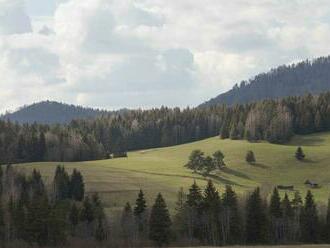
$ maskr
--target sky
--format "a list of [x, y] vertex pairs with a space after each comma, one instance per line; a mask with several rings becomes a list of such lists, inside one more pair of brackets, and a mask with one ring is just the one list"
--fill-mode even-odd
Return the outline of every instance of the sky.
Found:
[[14, 110], [20, 106], [44, 100], [52, 100], [110, 110], [124, 108], [150, 108], [164, 105], [172, 107], [195, 106], [221, 93], [231, 89], [233, 85], [279, 65], [330, 55], [330, 1], [326, 0], [190, 0], [41, 0], [0, 0], [0, 113], [10, 110]]

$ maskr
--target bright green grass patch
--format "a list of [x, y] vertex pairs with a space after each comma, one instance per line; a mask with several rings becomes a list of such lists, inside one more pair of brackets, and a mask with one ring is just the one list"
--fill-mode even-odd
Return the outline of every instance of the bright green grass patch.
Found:
[[[321, 185], [321, 189], [312, 189], [317, 201], [326, 202], [330, 191], [330, 133], [319, 133], [314, 135], [296, 136], [289, 144], [283, 145], [270, 144], [266, 142], [254, 143], [243, 141], [222, 140], [216, 137], [183, 145], [132, 152], [128, 153], [128, 158], [72, 163], [57, 163], [59, 162], [25, 164], [20, 166], [28, 170], [36, 168], [45, 176], [53, 175], [56, 165], [63, 164], [69, 171], [77, 167], [84, 175], [88, 192], [98, 192], [103, 198], [107, 206], [113, 209], [120, 209], [127, 200], [133, 203], [140, 188], [145, 191], [150, 205], [158, 192], [162, 192], [171, 208], [173, 208], [176, 198], [176, 193], [180, 187], [188, 189], [195, 179], [200, 186], [204, 186], [207, 179], [183, 167], [191, 151], [195, 149], [200, 149], [210, 155], [217, 150], [221, 150], [225, 155], [225, 161], [228, 168], [211, 177], [221, 192], [226, 184], [231, 184], [240, 195], [260, 185], [269, 192], [276, 185], [294, 185], [295, 189], [300, 190], [303, 195], [308, 188], [304, 183], [306, 179], [316, 181]], [[247, 150], [254, 151], [257, 161], [256, 165], [250, 165], [244, 161]], [[297, 146], [302, 146], [306, 156], [306, 161], [302, 162], [297, 161], [294, 156]]]

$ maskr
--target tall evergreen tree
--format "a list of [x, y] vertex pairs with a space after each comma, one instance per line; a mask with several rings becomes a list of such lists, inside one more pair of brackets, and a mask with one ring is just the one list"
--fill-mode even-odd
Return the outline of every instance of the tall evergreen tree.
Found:
[[312, 194], [310, 190], [309, 189], [306, 195], [305, 202], [305, 203], [301, 213], [301, 224], [302, 238], [304, 242], [309, 243], [317, 243], [319, 240], [319, 224], [318, 215], [315, 202]]
[[71, 235], [74, 236], [75, 236], [76, 232], [76, 228], [79, 222], [79, 210], [76, 204], [74, 203], [73, 203], [70, 210], [69, 215], [69, 220], [71, 227]]
[[82, 201], [84, 197], [85, 191], [84, 180], [82, 174], [76, 169], [74, 169], [71, 176], [70, 185], [70, 190], [72, 198], [73, 199], [77, 201]]
[[69, 176], [64, 167], [60, 166], [57, 166], [55, 173], [54, 180], [53, 179], [54, 189], [55, 199], [58, 200], [62, 200], [66, 199], [71, 198], [70, 180]]
[[149, 238], [154, 241], [157, 246], [160, 247], [169, 244], [171, 235], [171, 221], [167, 207], [165, 201], [160, 193], [159, 193], [151, 210], [149, 225], [150, 227]]
[[242, 237], [241, 232], [242, 234], [242, 228], [241, 219], [238, 207], [238, 202], [236, 193], [235, 193], [230, 185], [226, 185], [226, 189], [224, 194], [223, 195], [223, 204], [224, 210], [223, 217], [224, 215], [223, 222], [223, 226], [224, 240], [224, 244], [237, 244], [241, 242]]
[[262, 244], [268, 242], [268, 223], [266, 210], [268, 210], [262, 200], [260, 193], [260, 189], [258, 187], [249, 197], [247, 200], [246, 209], [246, 242], [249, 244]]
[[271, 198], [269, 208], [270, 221], [271, 229], [271, 236], [272, 242], [277, 243], [282, 242], [283, 240], [284, 233], [283, 232], [283, 214], [281, 206], [281, 201], [279, 193], [277, 188], [275, 187], [271, 196]]
[[5, 236], [6, 232], [5, 217], [5, 212], [3, 206], [2, 200], [0, 197], [0, 244], [4, 244], [6, 235]]
[[147, 207], [146, 202], [143, 191], [141, 190], [140, 190], [137, 198], [136, 201], [134, 209], [134, 214], [138, 230], [138, 231], [140, 235], [144, 235], [146, 233], [147, 225]]
[[121, 218], [121, 228], [122, 236], [127, 246], [129, 247], [133, 245], [133, 241], [135, 232], [135, 225], [133, 212], [130, 204], [127, 202], [123, 210]]

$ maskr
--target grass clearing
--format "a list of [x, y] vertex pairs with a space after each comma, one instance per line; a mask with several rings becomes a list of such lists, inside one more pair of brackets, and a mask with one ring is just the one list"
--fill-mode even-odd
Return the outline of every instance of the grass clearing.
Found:
[[[184, 167], [190, 153], [193, 149], [200, 149], [208, 155], [219, 149], [224, 153], [227, 167], [224, 171], [218, 172], [211, 177], [221, 192], [226, 184], [231, 184], [240, 195], [257, 186], [262, 185], [264, 189], [270, 190], [276, 185], [292, 185], [304, 195], [309, 188], [303, 184], [308, 179], [320, 184], [321, 188], [312, 190], [317, 201], [325, 203], [329, 195], [330, 183], [330, 133], [319, 133], [315, 134], [294, 137], [290, 143], [283, 145], [270, 144], [266, 142], [252, 143], [245, 141], [222, 140], [217, 137], [182, 145], [140, 151], [128, 152], [128, 158], [122, 158], [106, 160], [69, 163], [50, 162], [23, 164], [18, 166], [27, 170], [38, 169], [47, 178], [53, 175], [56, 165], [63, 164], [69, 171], [75, 168], [79, 169], [84, 175], [88, 192], [98, 192], [104, 200], [107, 207], [113, 209], [122, 208], [126, 201], [134, 202], [139, 189], [143, 189], [146, 193], [149, 205], [151, 205], [155, 196], [159, 192], [163, 193], [170, 207], [173, 208], [176, 198], [176, 194], [180, 187], [187, 189], [195, 179], [200, 186], [205, 186], [207, 178], [193, 173]], [[297, 146], [302, 146], [307, 159], [303, 162], [297, 161], [294, 156]], [[256, 157], [257, 163], [253, 166], [245, 162], [245, 155], [248, 150], [252, 150]]]

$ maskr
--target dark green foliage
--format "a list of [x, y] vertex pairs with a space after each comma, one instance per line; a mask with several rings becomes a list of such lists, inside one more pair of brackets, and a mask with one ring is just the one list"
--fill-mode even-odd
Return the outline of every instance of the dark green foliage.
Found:
[[315, 202], [312, 194], [310, 190], [308, 190], [305, 200], [305, 201], [301, 214], [301, 226], [302, 238], [305, 243], [317, 243], [319, 240], [319, 224], [318, 215]]
[[5, 240], [5, 213], [3, 207], [2, 201], [0, 197], [0, 244], [2, 244]]
[[140, 190], [137, 198], [136, 201], [134, 209], [134, 214], [137, 227], [138, 231], [140, 235], [144, 235], [147, 230], [147, 207], [146, 202], [143, 191], [141, 190]]
[[204, 238], [204, 242], [209, 245], [218, 245], [221, 243], [221, 239], [220, 235], [221, 231], [221, 218], [220, 214], [221, 204], [221, 200], [218, 192], [214, 186], [212, 181], [210, 179], [204, 191], [203, 204], [202, 202], [203, 218], [203, 228], [204, 232], [203, 234]]
[[75, 236], [76, 230], [76, 228], [79, 222], [79, 210], [76, 204], [74, 203], [73, 203], [70, 210], [69, 215], [69, 220], [71, 227], [71, 235], [74, 236]]
[[273, 218], [281, 218], [283, 213], [282, 214], [281, 201], [280, 196], [277, 188], [274, 188], [271, 198], [269, 207], [270, 215]]
[[54, 189], [55, 199], [58, 200], [63, 200], [71, 198], [71, 191], [70, 178], [68, 174], [65, 170], [65, 168], [61, 166], [57, 166], [55, 173], [55, 176], [53, 181], [54, 185]]
[[171, 221], [167, 207], [166, 203], [161, 194], [158, 194], [158, 195], [152, 208], [151, 211], [149, 223], [149, 227], [150, 229], [149, 234], [149, 238], [159, 247], [169, 244], [171, 235]]
[[226, 166], [225, 162], [224, 161], [224, 157], [225, 157], [223, 153], [219, 150], [220, 151], [216, 151], [213, 155], [213, 162], [215, 167], [219, 169], [221, 169]]
[[246, 155], [246, 162], [250, 163], [251, 164], [252, 164], [256, 162], [255, 156], [253, 152], [254, 151], [248, 151]]
[[327, 207], [326, 220], [324, 226], [323, 234], [323, 238], [325, 242], [330, 243], [330, 200], [329, 198]]
[[296, 159], [301, 161], [302, 160], [305, 158], [305, 155], [301, 147], [298, 147], [296, 152], [295, 155]]
[[102, 242], [106, 240], [107, 238], [107, 233], [106, 226], [104, 222], [104, 219], [102, 218], [97, 218], [97, 224], [94, 236], [95, 238], [98, 242]]
[[271, 196], [269, 208], [270, 224], [270, 237], [272, 242], [275, 243], [280, 243], [282, 240], [284, 235], [283, 230], [283, 212], [281, 204], [281, 199], [277, 188], [274, 188], [273, 192]]
[[48, 239], [47, 243], [54, 246], [64, 245], [66, 243], [68, 227], [67, 220], [67, 210], [65, 205], [59, 204], [55, 204], [54, 206], [50, 207], [50, 211], [48, 219]]
[[227, 216], [227, 218], [224, 218], [224, 222], [223, 224], [224, 230], [223, 230], [226, 235], [224, 235], [224, 243], [231, 244], [237, 244], [241, 242], [242, 236], [242, 220], [239, 212], [238, 205], [237, 195], [236, 194], [233, 190], [231, 186], [227, 185], [226, 188], [225, 192], [223, 195], [223, 202], [224, 216]]
[[79, 171], [75, 169], [74, 169], [71, 176], [70, 184], [71, 198], [77, 201], [82, 201], [84, 197], [85, 191], [85, 189], [83, 177]]
[[205, 161], [204, 154], [201, 150], [195, 150], [193, 151], [192, 151], [189, 157], [189, 160], [188, 163], [184, 166], [194, 171], [195, 172], [202, 169]]
[[80, 214], [80, 220], [89, 224], [94, 221], [95, 217], [93, 209], [93, 206], [89, 197], [88, 196], [84, 198], [83, 205]]
[[258, 187], [249, 197], [247, 201], [246, 212], [246, 242], [249, 244], [262, 244], [268, 242], [268, 223], [266, 209], [267, 209], [261, 198], [260, 194], [260, 190]]

